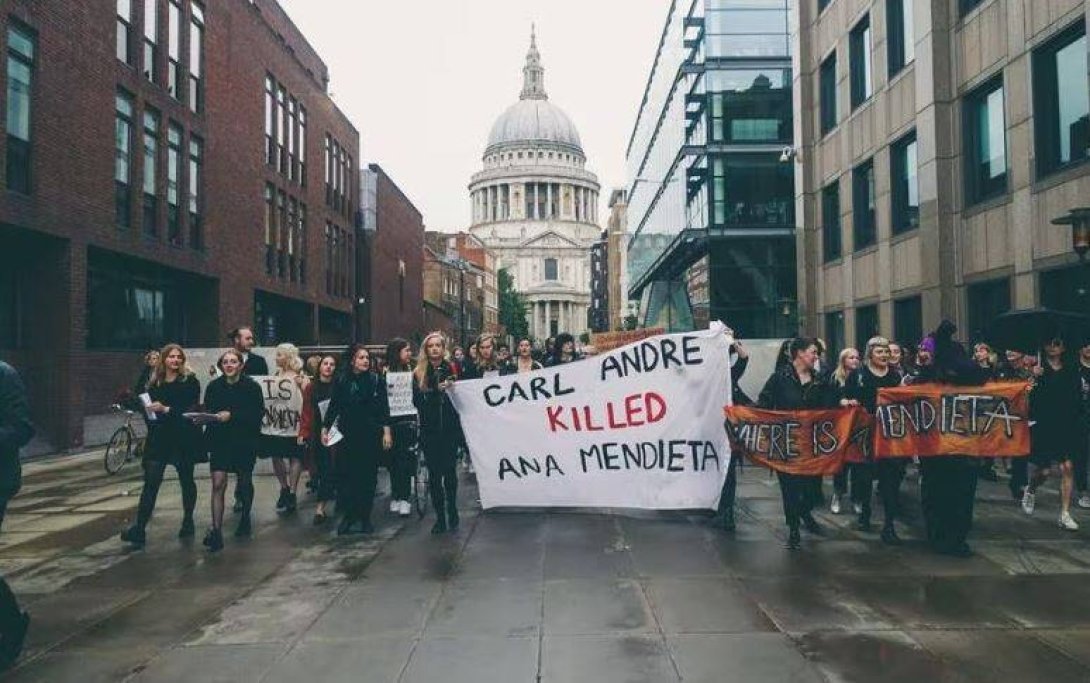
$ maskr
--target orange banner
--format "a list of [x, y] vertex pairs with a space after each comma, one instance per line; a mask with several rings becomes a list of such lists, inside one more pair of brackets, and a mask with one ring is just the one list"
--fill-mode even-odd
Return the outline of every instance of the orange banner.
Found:
[[975, 387], [929, 384], [879, 389], [874, 431], [874, 452], [876, 458], [949, 455], [988, 457], [1021, 457], [1030, 454], [1028, 382], [997, 382]]
[[590, 341], [597, 353], [606, 353], [622, 346], [664, 334], [664, 328], [644, 328], [636, 330], [617, 331], [598, 333], [592, 333]]
[[813, 476], [831, 475], [839, 471], [846, 462], [861, 462], [866, 459], [870, 441], [871, 418], [863, 408], [804, 411], [773, 411], [740, 406], [727, 406], [725, 410], [727, 431], [735, 454], [741, 454], [757, 464], [790, 474]]

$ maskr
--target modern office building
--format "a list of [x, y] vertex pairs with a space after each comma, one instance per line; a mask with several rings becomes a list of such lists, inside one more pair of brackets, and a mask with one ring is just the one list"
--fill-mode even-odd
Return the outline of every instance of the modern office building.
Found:
[[861, 346], [876, 331], [912, 343], [946, 317], [957, 322], [964, 340], [978, 337], [994, 316], [1011, 308], [1050, 307], [1088, 311], [1088, 276], [1072, 249], [1072, 227], [1052, 224], [1090, 203], [1090, 106], [1086, 30], [1087, 0], [802, 0], [795, 35], [799, 214], [805, 217], [799, 239], [800, 289], [805, 330], [823, 335], [834, 349], [849, 345]]
[[794, 1], [672, 0], [627, 152], [628, 291], [639, 303], [639, 325], [679, 330], [705, 327], [712, 318], [724, 320], [746, 337], [778, 337], [793, 333], [797, 327], [794, 166], [784, 149], [793, 145], [792, 64], [789, 18]]
[[101, 2], [9, 0], [0, 11], [0, 35], [7, 64], [3, 77], [5, 117], [1, 119], [0, 214], [0, 355], [27, 375], [34, 421], [54, 448], [75, 448], [85, 443], [85, 418], [107, 412], [121, 389], [132, 388], [144, 349], [172, 341], [188, 346], [223, 346], [228, 329], [252, 324], [263, 343], [351, 339], [353, 240], [359, 134], [328, 96], [328, 68], [275, 0], [200, 3], [193, 0], [121, 0]]

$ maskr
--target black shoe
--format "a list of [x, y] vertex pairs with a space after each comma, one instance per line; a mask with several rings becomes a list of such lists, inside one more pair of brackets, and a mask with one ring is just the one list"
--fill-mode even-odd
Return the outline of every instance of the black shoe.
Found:
[[183, 521], [178, 533], [178, 537], [183, 539], [187, 538], [191, 538], [195, 536], [195, 526], [192, 518], [187, 517]]
[[824, 529], [822, 528], [810, 513], [808, 513], [802, 516], [801, 520], [808, 533], [819, 536], [823, 536], [825, 533]]
[[798, 527], [790, 528], [786, 546], [786, 548], [790, 550], [796, 550], [800, 548], [801, 544], [801, 535]]
[[968, 543], [962, 542], [960, 543], [948, 543], [937, 545], [934, 550], [940, 554], [953, 557], [964, 558], [972, 557], [973, 553]]
[[354, 522], [348, 518], [343, 518], [338, 525], [336, 532], [338, 536], [344, 536], [352, 533], [352, 527], [354, 526]]
[[236, 497], [233, 504], [233, 509], [232, 507], [234, 513], [241, 513], [245, 508], [245, 504], [240, 498]]
[[452, 505], [448, 507], [449, 531], [457, 531], [460, 525], [460, 520], [457, 508]]
[[28, 612], [22, 611], [8, 633], [5, 633], [0, 641], [0, 666], [6, 668], [13, 665], [21, 653], [29, 626], [30, 616]]
[[251, 516], [249, 513], [245, 513], [240, 517], [238, 525], [233, 535], [237, 538], [243, 538], [252, 536], [252, 527]]
[[880, 538], [883, 543], [887, 545], [896, 546], [902, 545], [902, 541], [896, 532], [894, 527], [891, 524], [883, 528]]
[[872, 531], [871, 523], [868, 518], [860, 517], [857, 521], [856, 525], [856, 529], [859, 531], [868, 533]]
[[328, 521], [328, 517], [324, 514], [320, 512], [315, 513], [313, 520], [313, 526], [319, 527], [324, 525]]
[[368, 521], [360, 522], [359, 533], [364, 534], [372, 534], [375, 530], [373, 525]]
[[448, 529], [446, 521], [443, 517], [439, 517], [431, 530], [432, 535], [439, 535], [447, 532]]
[[278, 513], [282, 513], [286, 511], [288, 507], [288, 501], [291, 494], [290, 489], [286, 488], [282, 488], [276, 504], [276, 510]]
[[284, 511], [285, 514], [292, 514], [296, 512], [298, 505], [297, 494], [293, 493], [288, 493], [286, 503], [286, 507]]
[[223, 549], [224, 545], [222, 531], [218, 530], [210, 530], [205, 540], [205, 544], [210, 552], [217, 552]]
[[120, 538], [123, 542], [128, 543], [137, 547], [143, 547], [146, 543], [146, 538], [144, 528], [134, 525], [121, 533]]

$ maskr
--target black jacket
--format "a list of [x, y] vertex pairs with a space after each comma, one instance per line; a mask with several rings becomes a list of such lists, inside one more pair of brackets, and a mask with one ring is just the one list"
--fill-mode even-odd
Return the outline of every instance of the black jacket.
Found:
[[[518, 374], [519, 370], [518, 359], [516, 358], [510, 361], [503, 366], [500, 371], [501, 376], [505, 376], [509, 375]], [[530, 359], [532, 360], [530, 372], [543, 369], [543, 365], [536, 360]]]
[[1061, 370], [1054, 370], [1047, 361], [1042, 362], [1043, 373], [1037, 380], [1033, 390], [1030, 395], [1030, 406], [1031, 418], [1037, 421], [1039, 425], [1045, 425], [1053, 429], [1070, 430], [1081, 428], [1082, 422], [1082, 386], [1080, 374], [1075, 367], [1076, 362], [1067, 361]]
[[843, 389], [844, 398], [859, 401], [869, 413], [875, 414], [877, 405], [877, 393], [880, 388], [888, 388], [900, 386], [902, 378], [899, 373], [890, 368], [884, 376], [875, 375], [865, 363], [849, 375]]
[[247, 355], [247, 357], [242, 369], [243, 373], [250, 376], [270, 375], [267, 362], [265, 358], [251, 351]]
[[814, 372], [811, 382], [803, 386], [792, 365], [787, 365], [769, 378], [759, 395], [758, 404], [761, 408], [776, 410], [805, 410], [829, 408], [836, 406], [836, 393], [823, 377]]
[[418, 410], [421, 431], [428, 435], [444, 437], [456, 438], [460, 427], [457, 414], [447, 394], [438, 387], [446, 378], [458, 378], [452, 367], [447, 361], [442, 361], [438, 367], [434, 367], [429, 364], [425, 376], [424, 388], [414, 379], [414, 403]]
[[378, 374], [369, 371], [360, 373], [348, 372], [339, 378], [333, 388], [329, 406], [322, 424], [328, 429], [337, 421], [339, 430], [343, 433], [346, 441], [361, 443], [377, 438], [382, 429], [390, 424], [390, 419], [386, 383]]
[[200, 430], [190, 421], [183, 417], [183, 413], [195, 411], [200, 401], [200, 384], [195, 376], [189, 375], [168, 383], [163, 383], [149, 388], [148, 392], [153, 402], [159, 402], [170, 408], [170, 412], [157, 414], [156, 419], [148, 421], [148, 431], [146, 457], [153, 460], [175, 464], [198, 460]]
[[732, 391], [732, 398], [734, 405], [745, 406], [752, 406], [754, 401], [742, 390], [738, 383], [745, 373], [748, 366], [749, 357], [737, 357], [736, 361], [730, 368]]
[[25, 387], [16, 369], [0, 360], [0, 460], [18, 460], [18, 450], [28, 443], [35, 433], [31, 420]]
[[231, 413], [231, 419], [225, 423], [211, 423], [206, 429], [206, 443], [210, 453], [235, 457], [256, 456], [264, 412], [264, 399], [261, 388], [253, 379], [244, 375], [235, 384], [228, 383], [226, 377], [221, 376], [210, 383], [205, 393], [205, 411], [212, 413], [227, 411]]

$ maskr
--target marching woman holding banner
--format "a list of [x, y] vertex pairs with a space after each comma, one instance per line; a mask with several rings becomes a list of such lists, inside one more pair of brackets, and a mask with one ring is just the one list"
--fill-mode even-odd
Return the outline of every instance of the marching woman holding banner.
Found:
[[414, 373], [414, 402], [419, 412], [422, 446], [429, 471], [429, 489], [437, 520], [432, 529], [434, 535], [458, 529], [456, 451], [458, 437], [457, 415], [447, 393], [457, 377], [447, 357], [446, 341], [441, 332], [432, 332], [424, 338]]
[[[795, 338], [786, 346], [790, 362], [771, 376], [760, 393], [758, 404], [761, 408], [773, 410], [810, 410], [827, 408], [836, 403], [832, 391], [815, 369], [818, 356], [817, 340], [810, 338]], [[811, 534], [820, 535], [824, 533], [810, 512], [820, 499], [821, 477], [798, 475], [777, 472], [780, 485], [785, 516], [789, 531], [787, 545], [788, 549], [798, 549], [801, 541], [799, 526], [803, 524]]]
[[[262, 435], [260, 449], [260, 457], [272, 459], [273, 469], [281, 488], [276, 507], [278, 513], [293, 513], [297, 508], [297, 497], [296, 492], [303, 468], [303, 451], [296, 434], [291, 436], [280, 436]], [[289, 343], [277, 345], [275, 358], [276, 368], [274, 377], [291, 379], [298, 387], [300, 392], [304, 391], [309, 381], [303, 370], [303, 362], [300, 357], [298, 347]]]
[[377, 476], [381, 450], [388, 450], [393, 446], [385, 381], [371, 370], [371, 356], [363, 344], [354, 344], [350, 350], [351, 365], [333, 387], [330, 403], [323, 420], [322, 441], [325, 446], [330, 446], [330, 430], [335, 424], [344, 437], [337, 450], [337, 473], [338, 510], [343, 516], [337, 530], [338, 535], [351, 534], [358, 525], [360, 533], [370, 533], [374, 530], [370, 520], [377, 481]]
[[[834, 388], [842, 393], [850, 375], [860, 367], [860, 355], [858, 350], [854, 348], [846, 348], [839, 353], [837, 366], [831, 377]], [[849, 463], [845, 463], [842, 469], [833, 478], [834, 490], [830, 505], [830, 509], [833, 514], [840, 514], [843, 501], [847, 498], [848, 493], [849, 477], [853, 466]]]
[[305, 387], [298, 441], [300, 445], [305, 445], [308, 449], [315, 466], [315, 479], [317, 486], [317, 504], [313, 522], [315, 526], [322, 526], [328, 520], [327, 506], [335, 497], [334, 455], [331, 448], [322, 443], [321, 434], [321, 426], [323, 418], [323, 409], [327, 410], [331, 399], [337, 365], [337, 359], [331, 355], [320, 356], [316, 378]]
[[[411, 414], [394, 415], [394, 406], [391, 400], [391, 413], [390, 424], [393, 441], [392, 448], [387, 452], [391, 484], [390, 512], [406, 517], [411, 515], [412, 510], [410, 502], [411, 490], [411, 480], [416, 464], [414, 447], [417, 439], [417, 418], [414, 410]], [[405, 378], [409, 381], [408, 401], [412, 396], [412, 350], [408, 340], [396, 338], [389, 342], [386, 351], [386, 365], [384, 372], [389, 400], [398, 395], [391, 390], [399, 387], [398, 380]]]
[[228, 473], [234, 473], [237, 477], [236, 491], [244, 506], [234, 536], [245, 537], [252, 535], [251, 511], [254, 494], [252, 477], [264, 411], [264, 400], [260, 386], [248, 376], [242, 374], [242, 355], [232, 348], [220, 357], [218, 365], [223, 374], [208, 385], [205, 394], [205, 412], [215, 414], [217, 420], [209, 424], [206, 431], [206, 440], [210, 455], [210, 467], [212, 483], [212, 525], [203, 543], [211, 552], [223, 549], [222, 529]]
[[195, 532], [193, 517], [197, 495], [194, 471], [200, 436], [199, 429], [182, 414], [196, 409], [200, 400], [200, 383], [188, 366], [184, 350], [178, 344], [169, 344], [161, 350], [159, 363], [152, 375], [145, 390], [151, 401], [145, 406], [148, 414], [148, 433], [144, 458], [144, 482], [135, 523], [120, 536], [122, 541], [141, 547], [146, 543], [145, 528], [152, 515], [161, 483], [168, 465], [175, 467], [181, 487], [184, 517], [178, 536], [182, 538], [191, 538]]
[[[894, 526], [899, 504], [899, 489], [904, 476], [904, 462], [899, 459], [890, 458], [874, 462], [853, 464], [851, 468], [851, 491], [854, 503], [859, 504], [858, 529], [862, 531], [870, 531], [874, 479], [878, 480], [878, 490], [883, 505], [884, 519], [881, 540], [888, 545], [901, 544]], [[877, 396], [879, 388], [901, 386], [902, 377], [889, 366], [889, 341], [884, 337], [876, 336], [868, 340], [864, 355], [866, 361], [849, 376], [843, 390], [842, 406], [861, 405], [873, 416], [877, 408]]]
[[505, 366], [501, 372], [504, 375], [529, 373], [544, 368], [541, 364], [533, 358], [533, 344], [529, 338], [523, 338], [518, 341], [515, 358]]
[[[719, 505], [712, 523], [725, 531], [732, 532], [736, 530], [735, 513], [735, 504], [737, 488], [737, 471], [739, 458], [731, 457], [729, 461], [728, 472], [721, 490]], [[734, 338], [735, 332], [727, 327], [724, 332], [733, 342], [729, 350], [732, 405], [750, 406], [754, 403], [738, 385], [748, 366], [749, 359], [748, 352], [741, 342]]]

